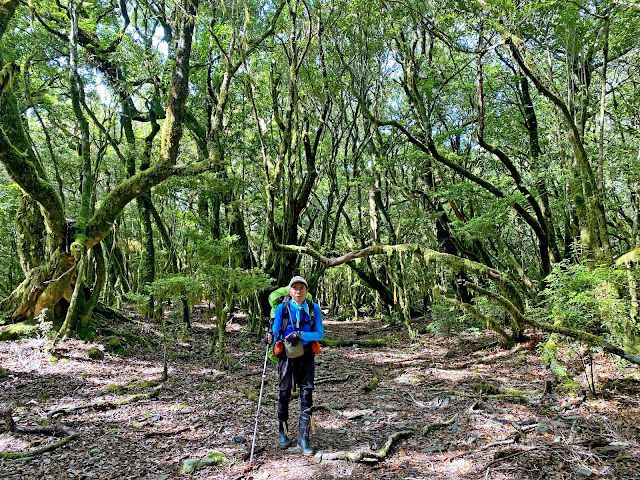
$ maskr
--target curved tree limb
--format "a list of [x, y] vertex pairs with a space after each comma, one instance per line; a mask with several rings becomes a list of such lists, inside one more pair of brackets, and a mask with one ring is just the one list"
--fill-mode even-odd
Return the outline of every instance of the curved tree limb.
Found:
[[[492, 293], [491, 298], [498, 301], [502, 307], [517, 318], [518, 322], [531, 326], [546, 332], [560, 334], [583, 342], [590, 345], [600, 347], [605, 351], [620, 357], [636, 365], [640, 365], [640, 355], [631, 353], [609, 342], [603, 337], [586, 332], [565, 327], [558, 325], [553, 325], [536, 320], [523, 313], [504, 297]], [[491, 294], [487, 290], [483, 290], [483, 294]]]
[[317, 260], [328, 268], [343, 264], [359, 258], [382, 254], [390, 254], [393, 250], [408, 249], [413, 249], [419, 247], [414, 244], [380, 245], [375, 245], [367, 247], [357, 251], [353, 251], [338, 257], [328, 257], [322, 254], [313, 248], [308, 246], [288, 245], [276, 244], [273, 249], [276, 251], [298, 254], [306, 254]]

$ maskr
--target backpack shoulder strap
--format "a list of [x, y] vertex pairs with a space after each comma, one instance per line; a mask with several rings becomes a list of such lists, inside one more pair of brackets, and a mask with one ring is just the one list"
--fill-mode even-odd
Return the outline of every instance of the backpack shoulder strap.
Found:
[[282, 305], [282, 320], [280, 329], [279, 336], [283, 335], [289, 323], [290, 317], [290, 313], [289, 302], [292, 296], [288, 295], [281, 296], [279, 301]]
[[308, 298], [305, 300], [308, 306], [309, 310], [309, 322], [311, 330], [311, 331], [315, 331], [315, 310], [313, 302], [311, 302]]

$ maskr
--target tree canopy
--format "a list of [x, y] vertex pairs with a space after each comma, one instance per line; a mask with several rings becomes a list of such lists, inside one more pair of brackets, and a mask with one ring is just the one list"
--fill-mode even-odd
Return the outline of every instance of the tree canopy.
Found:
[[411, 332], [411, 317], [426, 312], [435, 321], [451, 322], [460, 310], [493, 329], [508, 343], [525, 340], [527, 328], [537, 328], [596, 344], [637, 364], [640, 347], [635, 250], [639, 243], [640, 107], [637, 4], [614, 1], [549, 2], [490, 0], [481, 2], [294, 0], [279, 2], [173, 0], [130, 2], [69, 0], [65, 2], [1, 0], [0, 13], [0, 161], [2, 165], [0, 259], [2, 307], [7, 324], [40, 317], [53, 322], [62, 336], [89, 326], [94, 308], [135, 299], [152, 313], [170, 298], [182, 303], [186, 323], [190, 306], [203, 299], [212, 302], [219, 326], [219, 349], [223, 356], [224, 321], [240, 306], [259, 318], [271, 287], [284, 285], [293, 274], [305, 274], [318, 298], [334, 315], [357, 316], [359, 311], [399, 316]]

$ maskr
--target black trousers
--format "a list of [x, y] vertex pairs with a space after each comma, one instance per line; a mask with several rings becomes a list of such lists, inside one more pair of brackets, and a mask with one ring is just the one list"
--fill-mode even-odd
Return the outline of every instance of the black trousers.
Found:
[[290, 359], [286, 357], [279, 360], [278, 364], [279, 380], [278, 420], [282, 422], [288, 421], [289, 415], [289, 405], [292, 389], [299, 387], [300, 391], [301, 412], [308, 412], [312, 406], [312, 394], [314, 386], [315, 366], [315, 355], [311, 348], [311, 342], [304, 346], [304, 354], [298, 358]]

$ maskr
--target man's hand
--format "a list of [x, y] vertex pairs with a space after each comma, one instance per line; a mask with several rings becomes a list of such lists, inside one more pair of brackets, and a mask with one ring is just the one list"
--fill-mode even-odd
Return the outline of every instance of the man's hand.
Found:
[[273, 342], [274, 336], [272, 331], [267, 331], [264, 338], [264, 341], [266, 345], [271, 345]]
[[292, 345], [294, 345], [298, 343], [301, 339], [301, 332], [299, 331], [295, 331], [291, 333], [285, 338], [285, 342], [286, 341]]

